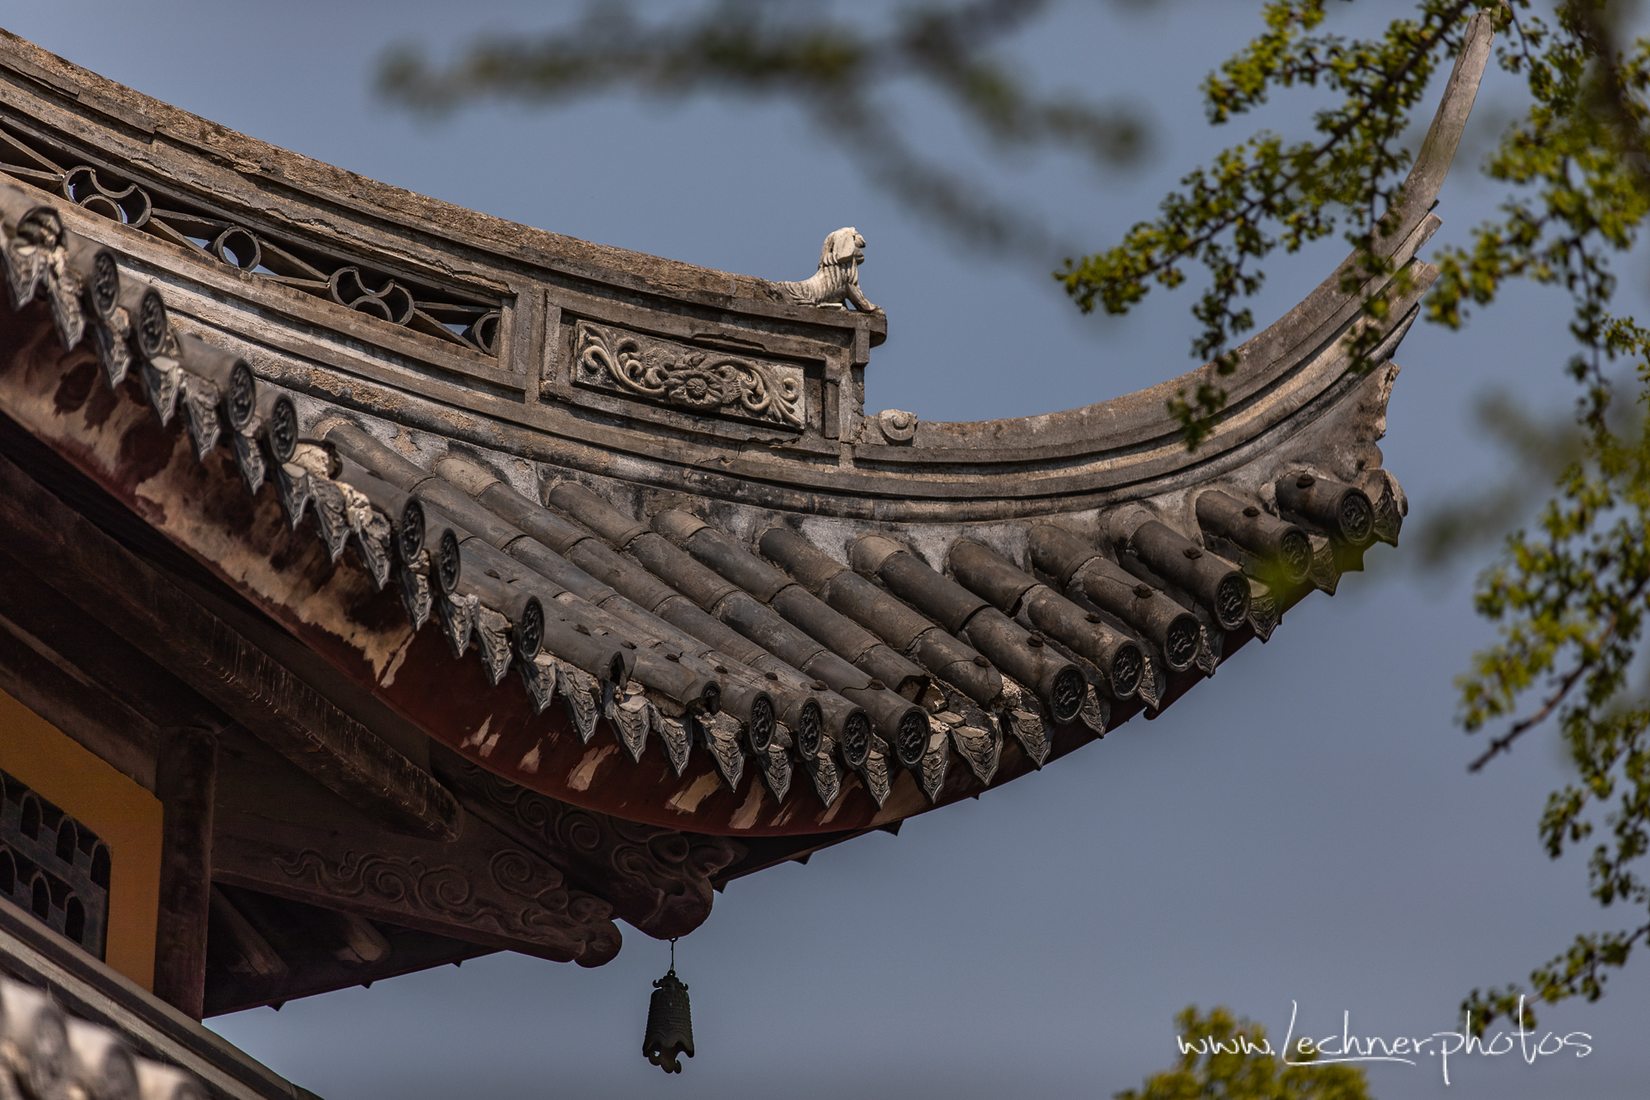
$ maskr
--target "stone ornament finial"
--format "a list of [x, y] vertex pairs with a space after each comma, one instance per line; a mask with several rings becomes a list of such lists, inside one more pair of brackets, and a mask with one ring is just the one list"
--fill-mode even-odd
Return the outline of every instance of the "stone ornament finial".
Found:
[[817, 271], [807, 280], [795, 282], [781, 282], [777, 284], [789, 300], [795, 303], [842, 310], [849, 301], [860, 312], [880, 312], [879, 308], [869, 301], [860, 289], [858, 269], [864, 258], [865, 239], [853, 226], [833, 230], [824, 240]]
[[887, 441], [893, 443], [909, 443], [914, 438], [919, 421], [916, 414], [903, 410], [888, 409], [878, 413], [876, 420], [882, 434]]

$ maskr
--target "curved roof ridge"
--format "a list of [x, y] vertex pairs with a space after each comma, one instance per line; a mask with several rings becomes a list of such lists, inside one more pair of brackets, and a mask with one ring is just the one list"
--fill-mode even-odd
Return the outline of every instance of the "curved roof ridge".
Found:
[[[8, 69], [149, 140], [158, 134], [266, 186], [299, 192], [310, 198], [323, 198], [365, 220], [389, 220], [404, 228], [428, 233], [433, 225], [442, 227], [441, 237], [454, 238], [580, 277], [627, 287], [641, 283], [657, 293], [748, 299], [783, 315], [808, 314], [807, 308], [791, 305], [775, 281], [578, 238], [477, 211], [343, 168], [243, 133], [157, 99], [80, 66], [0, 27], [0, 69]], [[849, 314], [850, 323], [880, 321], [880, 316]], [[818, 321], [844, 320], [841, 315], [809, 318]]]
[[[1344, 448], [1369, 447], [1380, 434], [1385, 385], [1366, 386], [1370, 365], [1384, 363], [1413, 320], [1435, 271], [1414, 256], [1438, 223], [1430, 211], [1458, 143], [1490, 50], [1491, 20], [1476, 16], [1383, 247], [1399, 271], [1346, 291], [1347, 261], [1285, 317], [1239, 349], [1249, 367], [1223, 379], [1229, 399], [1201, 447], [1190, 453], [1166, 401], [1212, 367], [1101, 403], [1031, 417], [957, 423], [863, 413], [863, 369], [887, 328], [881, 313], [797, 305], [776, 284], [531, 230], [391, 187], [236, 134], [86, 72], [11, 35], [0, 33], [0, 170], [93, 216], [87, 232], [176, 287], [175, 299], [200, 330], [240, 339], [261, 375], [331, 406], [589, 477], [616, 476], [637, 487], [801, 513], [918, 522], [960, 522], [1060, 515], [1165, 493], [1305, 455], [1295, 439], [1332, 429]], [[1349, 337], [1374, 328], [1381, 341], [1373, 354], [1355, 358]], [[1364, 303], [1381, 295], [1390, 307], [1376, 318]]]
[[[1416, 159], [1399, 190], [1401, 201], [1387, 215], [1393, 222], [1376, 247], [1377, 253], [1390, 259], [1394, 272], [1408, 263], [1438, 224], [1429, 218], [1458, 147], [1488, 60], [1494, 32], [1491, 12], [1476, 12]], [[1343, 288], [1346, 275], [1355, 270], [1360, 256], [1354, 251], [1299, 304], [1235, 350], [1240, 364], [1256, 362], [1263, 370], [1256, 376], [1241, 378], [1241, 368], [1223, 383], [1232, 397], [1241, 397], [1267, 382], [1266, 366], [1291, 366], [1296, 360], [1284, 348], [1304, 343], [1322, 331], [1333, 316], [1355, 306], [1370, 282], [1362, 283], [1356, 296]], [[933, 422], [927, 426], [936, 434], [947, 435], [949, 445], [966, 446], [975, 439], [991, 441], [1008, 429], [1033, 424], [1044, 431], [1114, 417], [1119, 405], [1152, 402], [1161, 407], [1177, 393], [1191, 390], [1215, 377], [1214, 363], [1204, 363], [1168, 380], [1121, 396], [1063, 410], [1010, 418]]]

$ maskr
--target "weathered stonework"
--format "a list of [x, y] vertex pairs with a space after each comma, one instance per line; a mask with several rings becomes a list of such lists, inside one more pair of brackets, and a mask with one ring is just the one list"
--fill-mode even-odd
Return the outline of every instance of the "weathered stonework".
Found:
[[823, 243], [817, 271], [808, 279], [796, 282], [784, 282], [777, 284], [786, 297], [798, 304], [840, 309], [851, 303], [858, 311], [877, 312], [878, 308], [866, 298], [859, 285], [859, 268], [864, 260], [865, 238], [853, 227], [844, 227], [828, 234]]
[[497, 356], [502, 304], [403, 275], [399, 277], [352, 258], [339, 256], [295, 234], [220, 215], [162, 180], [141, 183], [129, 178], [132, 169], [93, 162], [61, 140], [24, 129], [21, 124], [0, 124], [0, 172], [55, 193], [98, 215], [173, 243], [249, 275], [322, 298], [393, 325], [490, 356]]
[[696, 413], [778, 424], [800, 430], [806, 422], [801, 368], [704, 349], [579, 320], [575, 334], [575, 382], [579, 385], [656, 401]]

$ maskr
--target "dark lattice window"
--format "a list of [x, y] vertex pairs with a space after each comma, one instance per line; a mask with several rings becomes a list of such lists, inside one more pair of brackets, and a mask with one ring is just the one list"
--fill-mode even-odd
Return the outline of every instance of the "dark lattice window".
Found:
[[0, 895], [100, 958], [104, 957], [111, 864], [109, 848], [96, 834], [6, 772], [0, 770]]

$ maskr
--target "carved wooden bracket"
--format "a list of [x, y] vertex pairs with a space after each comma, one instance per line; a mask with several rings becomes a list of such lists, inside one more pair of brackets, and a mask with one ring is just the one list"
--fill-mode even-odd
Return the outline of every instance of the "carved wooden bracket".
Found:
[[437, 762], [438, 773], [463, 801], [466, 809], [511, 838], [531, 847], [575, 879], [589, 884], [613, 902], [615, 913], [645, 933], [662, 938], [688, 934], [708, 917], [712, 904], [712, 878], [744, 855], [744, 845], [722, 838], [698, 836], [622, 820], [578, 808], [528, 790], [454, 755]]
[[554, 960], [597, 966], [610, 960], [620, 948], [620, 934], [609, 918], [613, 908], [600, 899], [569, 887], [561, 870], [478, 821], [469, 820], [458, 840], [444, 844], [369, 830], [333, 829], [226, 812], [214, 852], [214, 876], [220, 881], [400, 926]]

